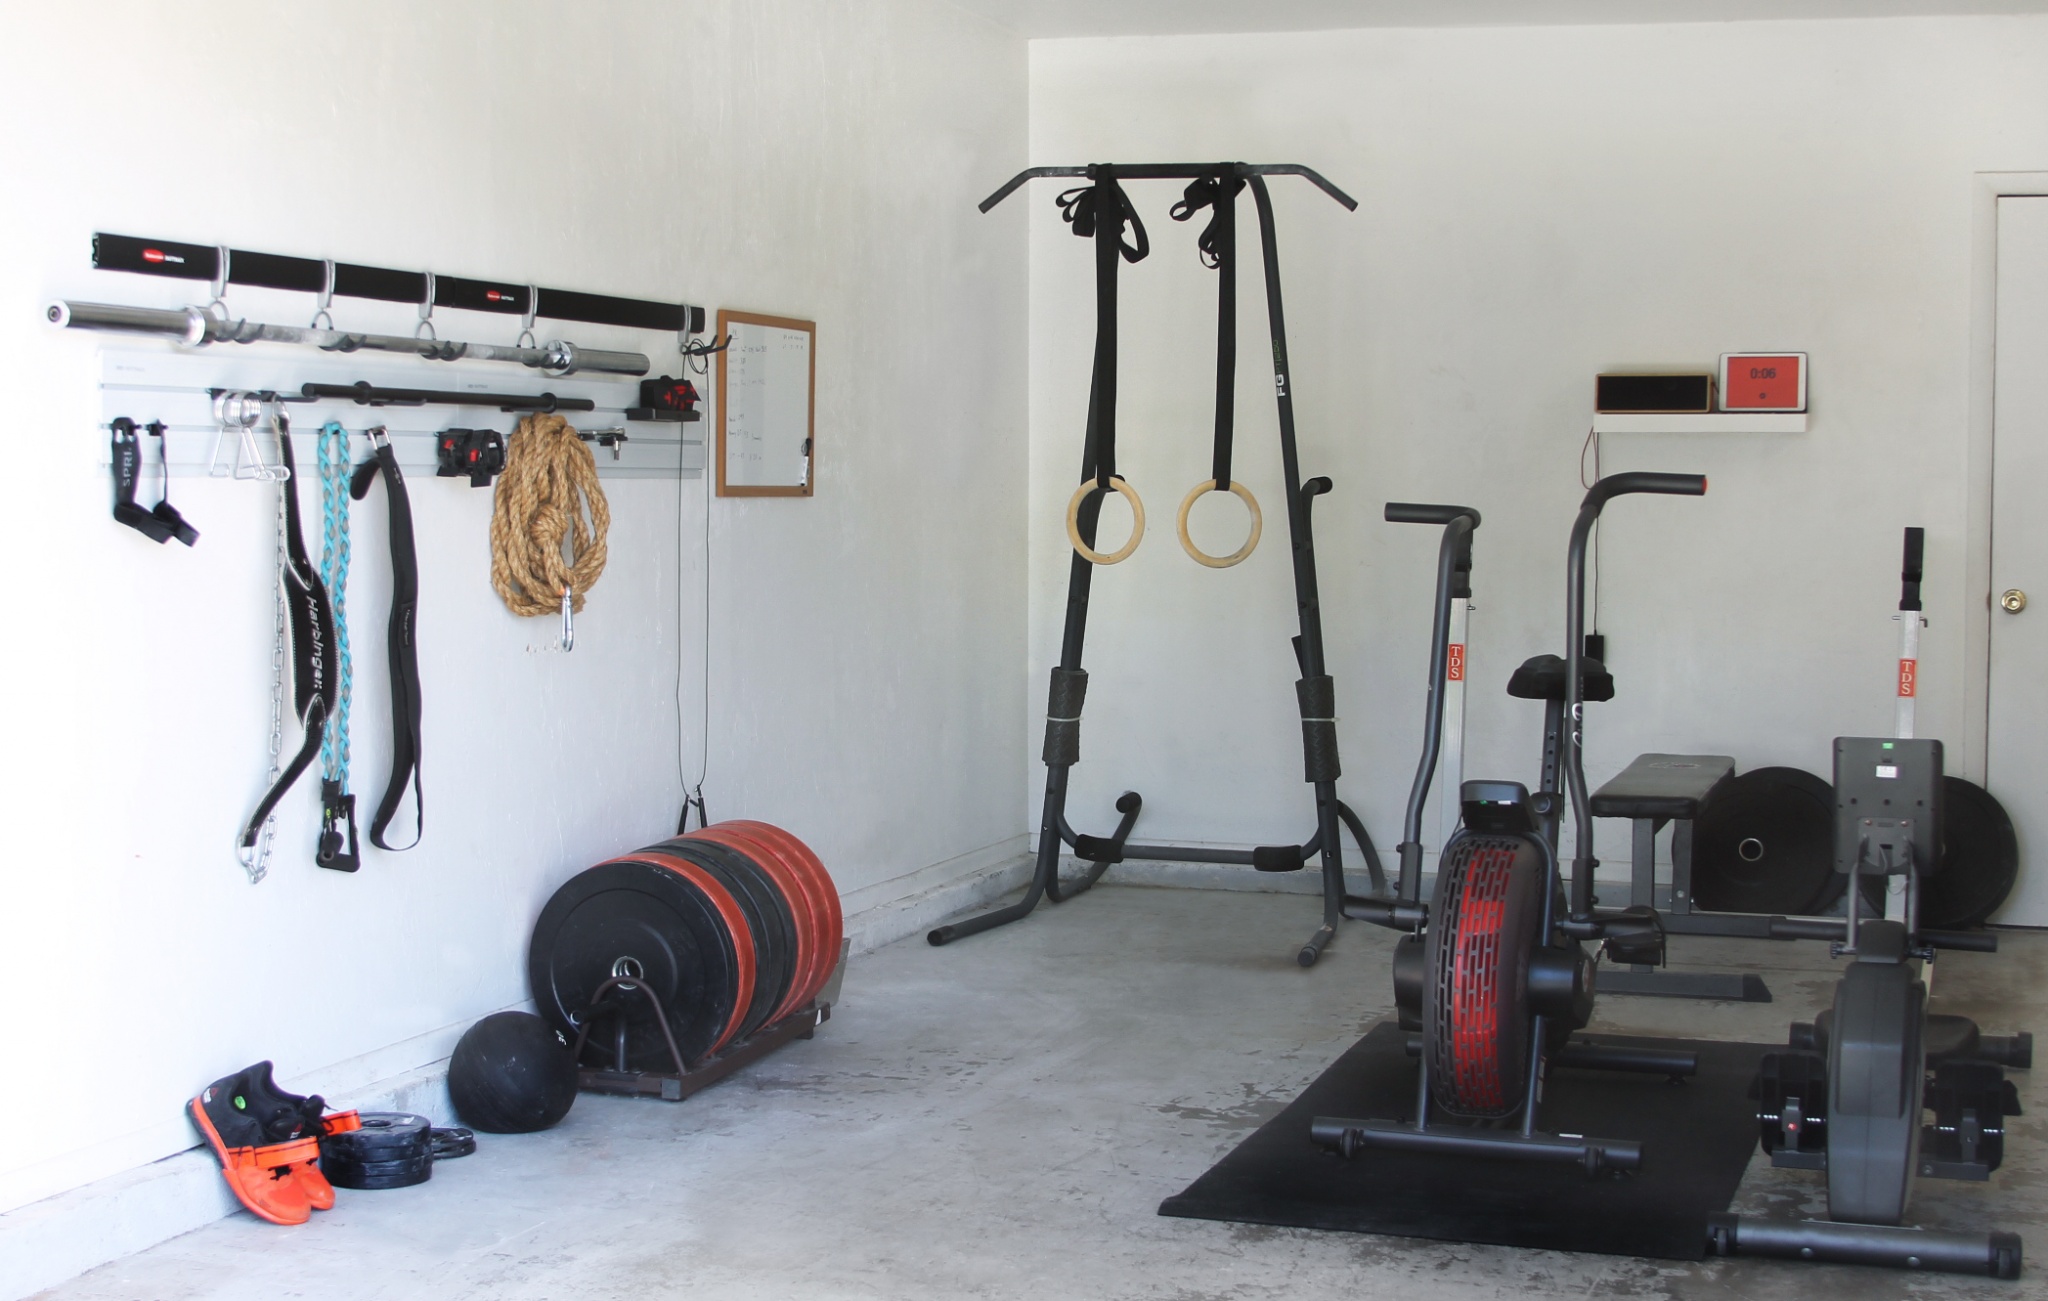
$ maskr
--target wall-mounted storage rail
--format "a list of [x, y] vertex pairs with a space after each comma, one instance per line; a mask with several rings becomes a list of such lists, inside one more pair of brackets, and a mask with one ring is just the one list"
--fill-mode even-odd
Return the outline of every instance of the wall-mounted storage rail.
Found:
[[427, 315], [436, 307], [671, 332], [680, 336], [702, 332], [706, 309], [686, 304], [668, 303], [353, 264], [101, 232], [94, 236], [93, 264], [97, 268], [189, 280], [303, 292], [319, 296], [323, 310], [331, 297], [349, 297], [419, 305]]

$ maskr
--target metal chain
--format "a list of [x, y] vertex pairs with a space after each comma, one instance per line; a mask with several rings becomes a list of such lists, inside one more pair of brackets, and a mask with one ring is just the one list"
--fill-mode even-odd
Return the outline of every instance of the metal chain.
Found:
[[[287, 561], [285, 493], [295, 490], [292, 481], [288, 478], [279, 481], [277, 501], [275, 574], [276, 592], [272, 668], [271, 718], [269, 742], [270, 768], [264, 784], [266, 790], [274, 786], [281, 776], [285, 701], [284, 675], [287, 640], [287, 608], [283, 577]], [[258, 883], [266, 876], [276, 828], [277, 815], [274, 810], [263, 824], [253, 856], [241, 859], [252, 885]]]

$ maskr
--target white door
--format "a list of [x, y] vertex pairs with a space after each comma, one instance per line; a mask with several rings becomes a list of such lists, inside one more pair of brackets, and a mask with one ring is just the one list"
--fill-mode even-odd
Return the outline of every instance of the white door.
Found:
[[2048, 197], [2005, 197], [1998, 199], [1990, 661], [1987, 787], [2013, 817], [2020, 854], [2020, 873], [2014, 892], [1995, 920], [2005, 924], [2048, 926]]

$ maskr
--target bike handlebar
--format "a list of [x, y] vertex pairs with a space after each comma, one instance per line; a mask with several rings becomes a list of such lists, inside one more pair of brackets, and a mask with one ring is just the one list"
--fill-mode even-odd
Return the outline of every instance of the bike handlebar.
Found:
[[1704, 475], [1651, 472], [1631, 472], [1605, 477], [1597, 481], [1588, 492], [1582, 504], [1582, 511], [1589, 509], [1596, 511], [1608, 501], [1617, 496], [1642, 493], [1653, 494], [1702, 496], [1706, 494], [1708, 481]]
[[1390, 502], [1385, 505], [1384, 517], [1387, 522], [1447, 525], [1460, 516], [1469, 516], [1475, 529], [1481, 522], [1480, 512], [1468, 506], [1398, 502]]

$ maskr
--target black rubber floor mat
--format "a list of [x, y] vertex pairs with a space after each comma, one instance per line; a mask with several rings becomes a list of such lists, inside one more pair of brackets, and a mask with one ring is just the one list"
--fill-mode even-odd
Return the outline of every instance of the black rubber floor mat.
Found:
[[1757, 1145], [1758, 1127], [1749, 1091], [1767, 1045], [1604, 1036], [1590, 1039], [1698, 1051], [1699, 1074], [1680, 1084], [1655, 1076], [1553, 1069], [1540, 1119], [1548, 1131], [1639, 1140], [1645, 1153], [1641, 1170], [1624, 1178], [1589, 1179], [1575, 1167], [1374, 1151], [1347, 1160], [1315, 1146], [1309, 1135], [1313, 1116], [1396, 1119], [1412, 1116], [1418, 1063], [1406, 1054], [1403, 1032], [1391, 1021], [1378, 1024], [1282, 1112], [1159, 1210], [1161, 1215], [1690, 1261], [1704, 1258], [1708, 1216], [1727, 1209]]

